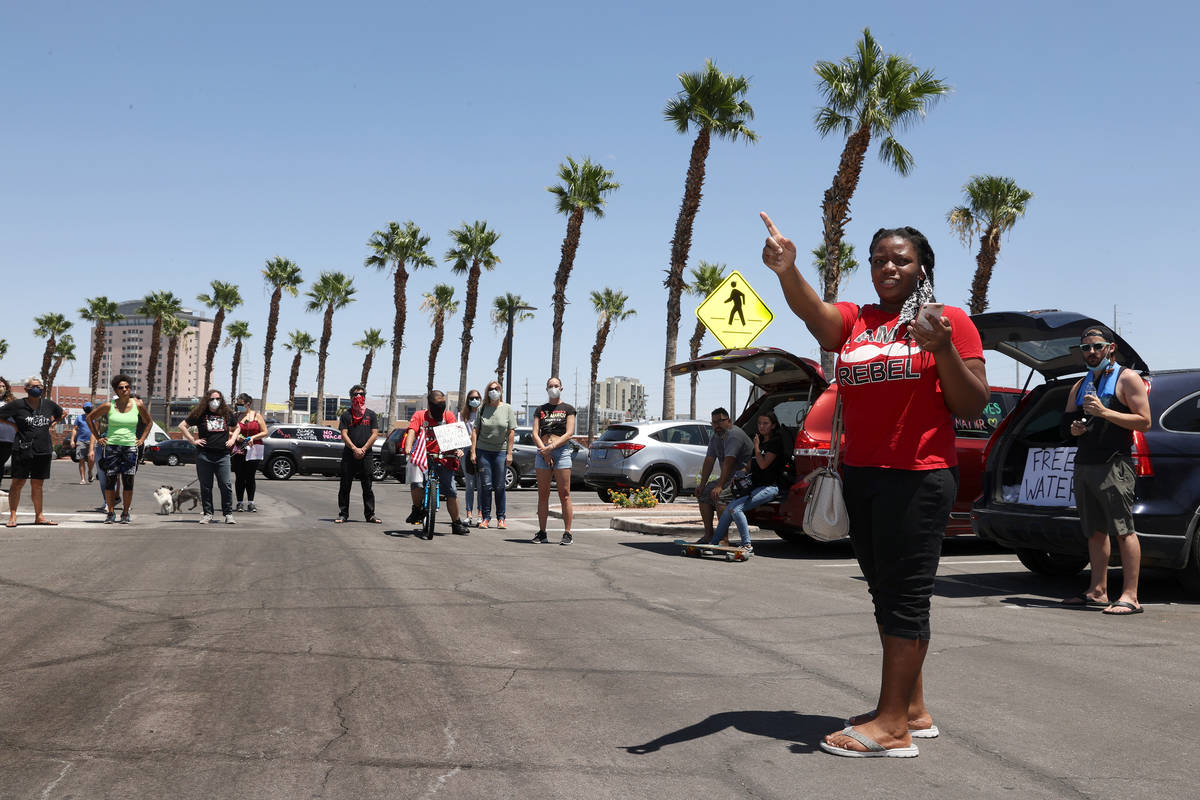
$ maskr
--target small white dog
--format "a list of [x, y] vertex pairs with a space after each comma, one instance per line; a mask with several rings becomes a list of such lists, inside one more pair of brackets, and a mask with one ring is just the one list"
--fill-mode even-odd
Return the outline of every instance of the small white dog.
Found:
[[156, 489], [153, 494], [155, 501], [159, 506], [161, 515], [168, 515], [172, 513], [175, 504], [173, 496], [173, 487], [164, 485]]

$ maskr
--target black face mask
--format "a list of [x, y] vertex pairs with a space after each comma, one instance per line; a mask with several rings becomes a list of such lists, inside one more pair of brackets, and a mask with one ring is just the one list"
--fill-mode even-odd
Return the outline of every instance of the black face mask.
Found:
[[439, 418], [442, 416], [445, 409], [445, 401], [441, 402], [430, 402], [428, 405], [429, 412], [435, 417]]

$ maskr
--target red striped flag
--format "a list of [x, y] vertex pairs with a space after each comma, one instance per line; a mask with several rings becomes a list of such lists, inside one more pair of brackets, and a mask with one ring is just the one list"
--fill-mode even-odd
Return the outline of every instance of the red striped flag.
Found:
[[428, 470], [428, 465], [426, 441], [425, 429], [423, 426], [419, 431], [416, 442], [412, 451], [412, 463], [424, 472]]

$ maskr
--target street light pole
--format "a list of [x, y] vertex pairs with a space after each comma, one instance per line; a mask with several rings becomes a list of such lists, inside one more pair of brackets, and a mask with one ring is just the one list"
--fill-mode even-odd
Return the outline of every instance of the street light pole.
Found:
[[513, 378], [513, 333], [514, 315], [519, 311], [533, 311], [538, 309], [528, 305], [517, 305], [508, 307], [507, 314], [506, 351], [507, 356], [506, 365], [505, 402], [511, 406], [511, 390]]

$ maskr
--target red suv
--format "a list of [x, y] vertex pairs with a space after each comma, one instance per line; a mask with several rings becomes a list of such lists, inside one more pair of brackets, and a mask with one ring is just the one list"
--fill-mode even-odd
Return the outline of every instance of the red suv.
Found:
[[[818, 363], [777, 348], [751, 348], [742, 350], [717, 351], [671, 367], [670, 373], [677, 376], [713, 369], [725, 369], [750, 381], [756, 388], [735, 423], [753, 438], [758, 415], [774, 410], [781, 426], [795, 433], [794, 478], [800, 479], [825, 462], [830, 444], [831, 426], [838, 386], [827, 382]], [[1021, 396], [1021, 390], [992, 386], [990, 400], [981, 418], [970, 420], [956, 419], [957, 446], [960, 476], [960, 487], [947, 529], [947, 535], [972, 534], [970, 515], [972, 503], [980, 496], [984, 466], [984, 450], [990, 435], [1016, 406]], [[807, 485], [796, 479], [781, 500], [748, 511], [748, 520], [758, 527], [771, 530], [785, 540], [796, 541], [803, 535], [804, 495]]]

